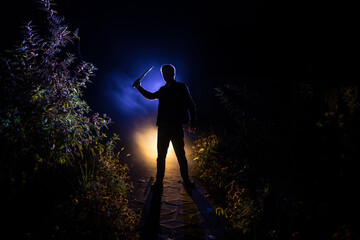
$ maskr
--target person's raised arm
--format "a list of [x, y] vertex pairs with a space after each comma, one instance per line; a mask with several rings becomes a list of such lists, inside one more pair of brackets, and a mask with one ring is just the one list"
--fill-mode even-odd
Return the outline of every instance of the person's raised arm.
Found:
[[140, 81], [136, 80], [133, 85], [134, 87], [135, 88], [146, 98], [150, 100], [153, 100], [158, 98], [158, 91], [153, 93], [146, 90], [140, 85]]

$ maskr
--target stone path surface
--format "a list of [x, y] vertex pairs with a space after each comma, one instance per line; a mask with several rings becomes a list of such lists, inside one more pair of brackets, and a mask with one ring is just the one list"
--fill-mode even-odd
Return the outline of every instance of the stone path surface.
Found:
[[155, 167], [145, 167], [140, 164], [135, 164], [131, 173], [134, 189], [130, 197], [133, 209], [142, 209], [141, 230], [143, 239], [175, 240], [186, 239], [225, 239], [224, 229], [208, 199], [206, 190], [197, 183], [195, 189], [186, 191], [183, 186], [178, 167], [174, 167], [167, 169], [165, 174], [163, 192], [156, 194], [150, 191], [150, 186], [152, 185], [156, 171]]

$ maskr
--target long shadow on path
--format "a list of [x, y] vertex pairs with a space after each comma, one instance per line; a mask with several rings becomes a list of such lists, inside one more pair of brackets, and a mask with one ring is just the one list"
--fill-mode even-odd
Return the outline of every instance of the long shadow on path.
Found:
[[[143, 214], [141, 224], [141, 233], [142, 239], [187, 239], [191, 240], [210, 239], [225, 239], [224, 229], [221, 223], [218, 219], [209, 201], [205, 196], [205, 190], [199, 186], [192, 190], [185, 190], [180, 181], [173, 178], [164, 182], [163, 193], [153, 193], [149, 191], [149, 185], [151, 185], [152, 179], [146, 184], [144, 181], [139, 188], [137, 201], [143, 205]], [[139, 195], [144, 196], [144, 201], [139, 200]]]
[[160, 224], [159, 226], [160, 221], [161, 201], [162, 193], [160, 192], [156, 192], [158, 193], [150, 193], [148, 196], [148, 200], [145, 202], [149, 202], [148, 207], [146, 204], [144, 210], [147, 210], [147, 214], [145, 218], [143, 218], [144, 220], [142, 228], [142, 232], [141, 235], [142, 239], [150, 239], [148, 240], [158, 239], [158, 235]]

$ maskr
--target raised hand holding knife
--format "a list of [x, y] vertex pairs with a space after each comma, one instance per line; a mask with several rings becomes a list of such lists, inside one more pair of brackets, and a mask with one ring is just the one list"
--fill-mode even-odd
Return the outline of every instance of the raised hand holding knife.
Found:
[[132, 86], [134, 88], [135, 88], [140, 85], [140, 82], [147, 74], [149, 72], [152, 70], [153, 66], [152, 66], [146, 70], [139, 78], [135, 80]]

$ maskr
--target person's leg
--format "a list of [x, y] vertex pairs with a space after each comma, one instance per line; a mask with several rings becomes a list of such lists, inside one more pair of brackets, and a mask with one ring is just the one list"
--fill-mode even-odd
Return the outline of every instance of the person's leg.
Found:
[[157, 168], [156, 183], [162, 183], [164, 177], [165, 171], [165, 161], [170, 141], [169, 133], [168, 132], [166, 128], [159, 126], [158, 129], [157, 148], [158, 153], [157, 162]]
[[184, 144], [184, 134], [182, 126], [180, 126], [173, 129], [172, 134], [171, 140], [173, 145], [176, 156], [177, 157], [180, 168], [181, 177], [183, 178], [184, 182], [185, 183], [189, 182], [188, 165], [188, 163], [185, 155]]

